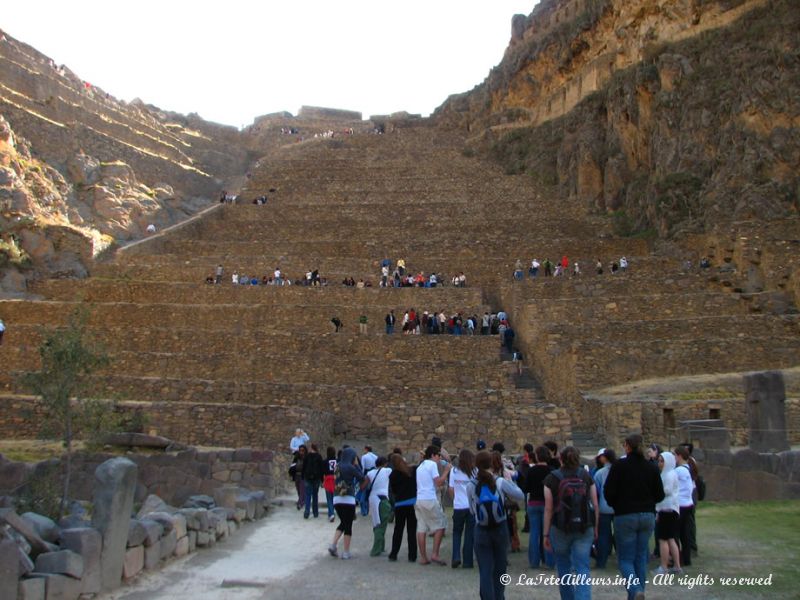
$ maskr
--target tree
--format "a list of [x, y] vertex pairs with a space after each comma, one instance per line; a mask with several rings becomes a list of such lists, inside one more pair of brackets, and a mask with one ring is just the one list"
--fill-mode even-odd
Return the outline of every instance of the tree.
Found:
[[88, 420], [84, 417], [97, 412], [97, 403], [83, 397], [87, 389], [88, 377], [96, 370], [108, 364], [108, 357], [96, 343], [87, 337], [86, 328], [89, 313], [84, 309], [77, 309], [70, 317], [67, 327], [49, 332], [39, 349], [41, 363], [39, 371], [30, 373], [24, 378], [27, 385], [42, 401], [47, 411], [46, 419], [59, 433], [65, 447], [65, 472], [63, 490], [59, 511], [63, 516], [69, 497], [73, 441], [77, 430]]

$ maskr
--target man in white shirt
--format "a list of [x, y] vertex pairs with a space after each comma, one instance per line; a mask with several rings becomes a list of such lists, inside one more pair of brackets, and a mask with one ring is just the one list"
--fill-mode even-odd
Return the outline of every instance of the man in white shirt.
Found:
[[[368, 445], [364, 446], [365, 451], [360, 460], [363, 471], [365, 475], [371, 470], [375, 469], [376, 463], [378, 456], [372, 452], [372, 447]], [[360, 507], [362, 516], [366, 516], [368, 514], [369, 510], [368, 498], [366, 498], [365, 490], [359, 490], [356, 497]]]
[[[446, 518], [436, 492], [437, 487], [441, 486], [448, 480], [448, 476], [452, 466], [449, 462], [449, 457], [437, 446], [432, 445], [425, 448], [424, 459], [417, 468], [416, 472], [417, 490], [417, 501], [415, 505], [415, 514], [417, 518], [417, 540], [420, 559], [420, 564], [428, 564], [432, 562], [439, 565], [446, 564], [439, 556], [440, 545], [446, 528]], [[427, 559], [426, 540], [428, 533], [433, 533], [433, 545], [431, 557]], [[439, 463], [444, 467], [443, 474], [439, 474]]]

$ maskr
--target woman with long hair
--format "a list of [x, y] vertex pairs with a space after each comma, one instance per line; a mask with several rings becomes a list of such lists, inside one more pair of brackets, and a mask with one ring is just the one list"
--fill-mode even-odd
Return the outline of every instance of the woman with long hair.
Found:
[[338, 557], [338, 540], [344, 536], [344, 550], [341, 556], [342, 559], [351, 559], [350, 546], [352, 535], [352, 525], [355, 518], [356, 503], [355, 494], [356, 485], [364, 480], [363, 472], [358, 462], [358, 458], [355, 449], [349, 447], [342, 449], [341, 458], [337, 467], [337, 473], [335, 478], [334, 507], [340, 521], [331, 544], [328, 548], [329, 554], [334, 557]]
[[677, 465], [676, 470], [679, 487], [678, 497], [679, 503], [679, 533], [681, 560], [681, 566], [691, 566], [691, 536], [690, 527], [695, 508], [693, 499], [694, 485], [689, 459], [690, 455], [687, 446], [677, 446], [674, 451]]
[[538, 446], [530, 455], [531, 464], [527, 471], [525, 479], [525, 486], [528, 497], [527, 514], [528, 514], [530, 534], [528, 552], [528, 561], [531, 568], [538, 569], [541, 563], [551, 568], [555, 565], [554, 558], [551, 552], [543, 550], [543, 524], [545, 504], [544, 495], [544, 481], [551, 471], [548, 461], [550, 457], [549, 449], [544, 446]]
[[505, 503], [507, 499], [522, 502], [525, 495], [514, 482], [492, 473], [492, 454], [486, 451], [479, 451], [475, 458], [477, 472], [475, 481], [470, 482], [467, 488], [471, 511], [476, 520], [474, 549], [478, 562], [480, 578], [480, 596], [482, 600], [504, 600], [504, 588], [501, 577], [507, 571], [507, 556], [509, 544], [509, 533], [506, 521]]
[[[475, 519], [470, 511], [467, 485], [475, 475], [475, 460], [474, 455], [469, 449], [462, 449], [458, 456], [458, 465], [450, 471], [448, 492], [453, 502], [453, 534], [451, 567], [473, 568], [473, 555]], [[462, 533], [463, 535], [463, 553], [462, 550]]]
[[389, 561], [396, 561], [402, 543], [404, 528], [407, 532], [408, 558], [409, 562], [415, 562], [417, 558], [417, 550], [416, 533], [417, 523], [414, 506], [416, 502], [416, 479], [414, 471], [406, 462], [400, 452], [390, 454], [389, 461], [392, 470], [389, 479], [389, 491], [394, 500], [394, 512], [395, 518], [391, 549], [388, 557]]
[[329, 446], [326, 450], [326, 459], [324, 464], [323, 481], [323, 487], [325, 491], [329, 522], [335, 521], [334, 504], [335, 472], [337, 464], [336, 451], [335, 447]]

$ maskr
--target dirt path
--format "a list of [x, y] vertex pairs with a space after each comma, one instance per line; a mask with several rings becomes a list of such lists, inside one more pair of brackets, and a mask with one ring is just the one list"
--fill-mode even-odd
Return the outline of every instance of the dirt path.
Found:
[[[405, 543], [396, 562], [389, 562], [385, 555], [372, 559], [368, 554], [373, 539], [369, 518], [359, 517], [354, 525], [353, 560], [343, 561], [329, 557], [326, 550], [336, 526], [327, 521], [324, 507], [319, 519], [304, 520], [289, 498], [282, 506], [274, 508], [265, 520], [247, 525], [228, 541], [171, 563], [160, 572], [139, 577], [129, 586], [110, 594], [99, 596], [99, 600], [311, 600], [319, 598], [329, 600], [360, 598], [366, 600], [428, 600], [432, 598], [478, 598], [478, 571], [407, 563]], [[522, 574], [549, 576], [554, 575], [552, 571], [533, 571], [527, 567], [527, 556], [524, 549], [522, 553], [509, 555], [509, 574], [513, 583], [506, 588], [506, 599], [559, 599], [558, 589], [551, 585], [516, 585]], [[671, 600], [677, 597], [692, 599], [752, 598], [770, 590], [751, 590], [751, 594], [733, 595], [730, 590], [697, 586], [657, 586], [650, 584], [647, 589], [647, 600]], [[591, 595], [596, 600], [618, 600], [626, 597], [621, 586], [595, 586]], [[592, 570], [592, 576], [614, 578], [616, 565], [613, 556], [608, 570]], [[704, 573], [704, 554], [696, 560], [690, 573], [694, 578]], [[450, 530], [442, 547], [442, 557], [450, 557]], [[387, 534], [387, 547], [394, 527], [390, 524]], [[523, 539], [523, 549], [528, 545], [526, 535]], [[743, 570], [742, 576], [754, 575]]]

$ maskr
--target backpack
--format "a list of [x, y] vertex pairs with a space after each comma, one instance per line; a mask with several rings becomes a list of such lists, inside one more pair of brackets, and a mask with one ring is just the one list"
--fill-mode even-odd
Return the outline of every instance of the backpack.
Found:
[[560, 469], [552, 472], [559, 482], [556, 503], [555, 524], [558, 529], [565, 533], [584, 533], [589, 526], [589, 509], [588, 484], [581, 476], [580, 470], [574, 476], [566, 476]]
[[334, 495], [339, 496], [343, 496], [354, 495], [354, 491], [352, 485], [347, 483], [341, 476], [340, 466], [337, 464], [334, 474], [335, 481], [334, 490]]
[[502, 524], [506, 521], [506, 513], [504, 503], [498, 487], [493, 491], [487, 486], [481, 483], [476, 483], [475, 495], [477, 499], [475, 516], [477, 525], [489, 528], [495, 528]]

